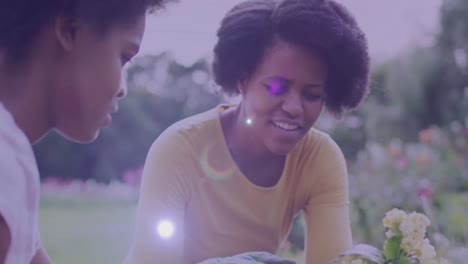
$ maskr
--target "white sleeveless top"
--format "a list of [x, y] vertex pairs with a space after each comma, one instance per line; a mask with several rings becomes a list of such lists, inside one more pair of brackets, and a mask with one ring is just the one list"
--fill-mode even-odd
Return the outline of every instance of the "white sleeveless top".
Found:
[[31, 145], [26, 136], [19, 128], [16, 124], [12, 116], [0, 102], [0, 214], [5, 220], [10, 231], [11, 243], [7, 255], [5, 264], [11, 264], [30, 263], [39, 246], [38, 215], [40, 192], [40, 180], [36, 162]]

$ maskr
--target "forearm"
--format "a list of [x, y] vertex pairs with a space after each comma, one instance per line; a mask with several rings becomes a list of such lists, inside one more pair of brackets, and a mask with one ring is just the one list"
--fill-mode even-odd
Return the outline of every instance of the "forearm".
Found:
[[[157, 230], [158, 220], [152, 220], [151, 216], [140, 214], [137, 220], [137, 226], [133, 242], [129, 253], [124, 263], [127, 264], [148, 264], [155, 263], [155, 259], [159, 263], [184, 263], [184, 254], [183, 247], [184, 249], [183, 241], [184, 243], [183, 229], [178, 228], [184, 224], [179, 217], [172, 218], [175, 231], [170, 237], [160, 235]], [[158, 212], [153, 214], [157, 216]]]
[[314, 208], [310, 215], [306, 215], [306, 227], [307, 231], [306, 240], [306, 264], [317, 263], [327, 263], [341, 252], [352, 247], [352, 241], [351, 228], [349, 218], [348, 206], [343, 206], [341, 207], [318, 207]]

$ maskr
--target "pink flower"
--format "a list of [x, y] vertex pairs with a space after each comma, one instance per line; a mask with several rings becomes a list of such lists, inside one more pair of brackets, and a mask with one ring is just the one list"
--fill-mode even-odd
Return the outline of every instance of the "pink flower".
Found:
[[134, 169], [130, 169], [124, 172], [123, 179], [123, 181], [127, 184], [134, 186], [138, 186], [140, 185], [143, 171], [143, 166], [141, 166]]
[[402, 170], [406, 168], [407, 168], [408, 164], [408, 162], [406, 158], [401, 158], [396, 161], [395, 165], [397, 169]]
[[421, 131], [420, 131], [418, 136], [421, 143], [430, 143], [434, 141], [434, 136], [435, 138], [434, 131], [433, 133], [432, 129], [429, 128]]
[[427, 180], [422, 180], [420, 183], [420, 185], [417, 193], [418, 197], [425, 197], [429, 199], [432, 199], [434, 194], [433, 195], [433, 191], [429, 181]]

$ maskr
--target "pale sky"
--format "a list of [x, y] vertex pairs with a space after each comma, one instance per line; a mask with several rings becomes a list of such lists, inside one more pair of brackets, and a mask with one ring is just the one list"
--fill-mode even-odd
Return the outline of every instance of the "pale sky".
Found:
[[[432, 36], [438, 29], [438, 10], [442, 0], [337, 0], [348, 8], [355, 16], [359, 24], [366, 34], [368, 39], [371, 56], [374, 60], [381, 61], [392, 57], [412, 45], [425, 45], [430, 42]], [[157, 54], [163, 51], [170, 51], [179, 62], [188, 65], [203, 57], [211, 57], [212, 49], [216, 41], [216, 31], [222, 18], [229, 9], [241, 0], [179, 0], [179, 3], [169, 5], [167, 9], [149, 17], [140, 55], [151, 54]]]

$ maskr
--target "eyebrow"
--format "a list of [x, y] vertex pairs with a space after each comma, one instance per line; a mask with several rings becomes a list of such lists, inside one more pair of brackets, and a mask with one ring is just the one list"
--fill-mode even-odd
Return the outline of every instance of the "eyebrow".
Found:
[[[291, 80], [281, 76], [276, 75], [265, 79], [267, 81], [277, 81], [284, 85], [290, 85], [295, 82]], [[319, 88], [323, 87], [323, 84], [321, 83], [309, 83], [304, 85], [305, 88]]]

